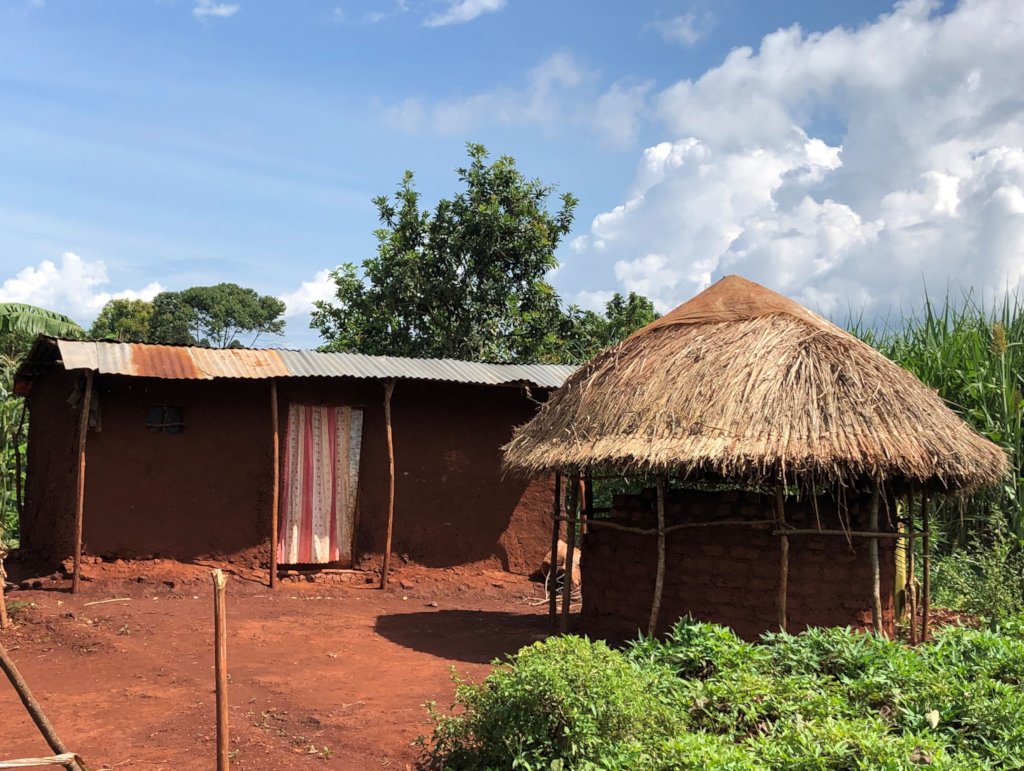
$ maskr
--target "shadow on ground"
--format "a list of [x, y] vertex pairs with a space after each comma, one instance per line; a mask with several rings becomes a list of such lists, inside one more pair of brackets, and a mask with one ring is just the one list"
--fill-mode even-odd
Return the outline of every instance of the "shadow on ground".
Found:
[[478, 664], [485, 664], [514, 652], [524, 646], [545, 638], [550, 634], [550, 626], [546, 615], [472, 610], [439, 610], [379, 615], [375, 625], [376, 633], [397, 644], [410, 649], [444, 658]]

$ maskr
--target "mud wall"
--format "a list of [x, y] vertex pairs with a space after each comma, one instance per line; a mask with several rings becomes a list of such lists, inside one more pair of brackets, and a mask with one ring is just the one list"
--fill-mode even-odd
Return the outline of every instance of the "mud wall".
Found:
[[[777, 629], [776, 598], [779, 578], [780, 546], [772, 525], [683, 529], [667, 535], [667, 564], [660, 624], [662, 632], [683, 615], [731, 626], [742, 638], [753, 639], [765, 631]], [[790, 537], [788, 597], [788, 631], [795, 632], [810, 626], [870, 626], [871, 580], [867, 540], [854, 538], [852, 548], [844, 537], [803, 535]], [[620, 639], [634, 636], [639, 628], [646, 631], [653, 593], [657, 556], [655, 536], [634, 534], [593, 526], [583, 539], [582, 618], [585, 630]], [[722, 519], [767, 519], [773, 516], [773, 498], [735, 492], [675, 491], [669, 492], [666, 509], [667, 524]], [[652, 489], [639, 496], [616, 496], [612, 518], [620, 523], [643, 527], [656, 527]], [[893, 539], [880, 541], [881, 584], [884, 624], [892, 632], [895, 570]], [[815, 513], [808, 502], [786, 501], [786, 520], [795, 528], [817, 527]], [[830, 498], [818, 498], [818, 514], [824, 529], [840, 528], [837, 507]], [[867, 501], [849, 501], [852, 529], [867, 529]], [[884, 508], [880, 518], [884, 529], [891, 530]]]
[[[212, 556], [267, 561], [271, 498], [270, 386], [267, 381], [194, 381], [98, 376], [95, 393], [103, 424], [88, 434], [84, 541], [86, 553], [119, 557], [163, 556], [186, 560]], [[531, 573], [539, 564], [546, 547], [550, 493], [547, 485], [502, 476], [500, 449], [516, 425], [530, 419], [537, 406], [518, 388], [400, 381], [392, 401], [396, 470], [394, 553], [429, 566], [452, 566], [482, 561], [514, 572]], [[26, 549], [58, 560], [72, 551], [77, 413], [66, 401], [75, 381], [69, 373], [55, 372], [33, 384], [27, 500], [23, 542]], [[359, 490], [355, 554], [373, 560], [383, 549], [387, 509], [388, 468], [381, 383], [347, 378], [314, 378], [279, 382], [282, 456], [288, 401], [350, 405], [364, 409], [364, 429]], [[145, 426], [151, 404], [180, 406], [185, 425], [181, 433], [152, 432]]]

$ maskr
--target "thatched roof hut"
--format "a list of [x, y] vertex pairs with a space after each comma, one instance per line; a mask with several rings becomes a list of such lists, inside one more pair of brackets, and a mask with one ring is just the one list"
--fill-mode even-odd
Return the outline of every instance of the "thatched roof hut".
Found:
[[508, 467], [533, 473], [556, 469], [609, 468], [627, 472], [662, 473], [755, 485], [780, 484], [808, 487], [875, 480], [892, 489], [914, 485], [936, 492], [962, 491], [996, 483], [1007, 472], [1006, 454], [959, 419], [931, 388], [857, 338], [791, 300], [739, 276], [729, 276], [600, 355], [574, 373], [530, 422], [520, 428], [505, 449]]

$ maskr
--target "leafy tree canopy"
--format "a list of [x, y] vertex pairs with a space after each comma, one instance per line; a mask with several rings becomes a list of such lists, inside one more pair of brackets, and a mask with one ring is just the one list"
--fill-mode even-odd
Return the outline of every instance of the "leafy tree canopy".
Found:
[[153, 314], [153, 304], [142, 300], [120, 299], [112, 299], [104, 305], [89, 331], [89, 337], [96, 339], [109, 339], [125, 342], [141, 343], [149, 341], [150, 325]]
[[230, 283], [224, 283], [211, 286], [194, 287], [178, 292], [163, 292], [154, 297], [148, 331], [148, 342], [158, 342], [170, 344], [197, 345], [220, 348], [253, 346], [263, 334], [280, 334], [284, 328], [285, 303], [272, 296], [258, 294], [255, 290]]
[[380, 196], [374, 199], [381, 226], [375, 233], [378, 243], [376, 255], [365, 260], [360, 268], [348, 262], [332, 273], [336, 286], [335, 302], [317, 302], [311, 325], [324, 338], [326, 350], [486, 361], [553, 361], [565, 358], [565, 333], [575, 327], [545, 275], [556, 266], [555, 249], [570, 230], [577, 200], [570, 192], [561, 194], [558, 208], [549, 212], [548, 201], [555, 187], [523, 176], [512, 157], [502, 156], [492, 163], [483, 145], [468, 144], [469, 165], [456, 171], [463, 188], [452, 197], [440, 200], [432, 211], [422, 210], [411, 172], [407, 170], [394, 197]]

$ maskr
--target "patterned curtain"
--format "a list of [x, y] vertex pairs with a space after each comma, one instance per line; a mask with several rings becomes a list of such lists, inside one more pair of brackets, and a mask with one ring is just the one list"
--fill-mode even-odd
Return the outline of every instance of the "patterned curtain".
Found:
[[302, 404], [289, 404], [285, 451], [278, 558], [280, 564], [351, 562], [363, 416], [361, 409]]

